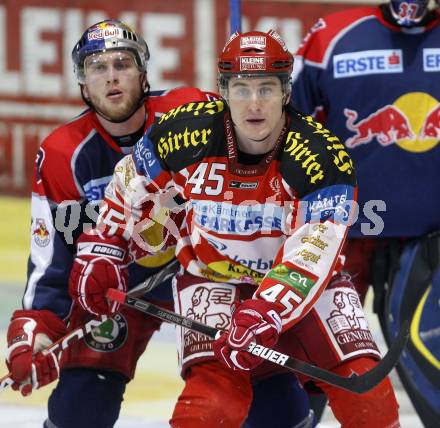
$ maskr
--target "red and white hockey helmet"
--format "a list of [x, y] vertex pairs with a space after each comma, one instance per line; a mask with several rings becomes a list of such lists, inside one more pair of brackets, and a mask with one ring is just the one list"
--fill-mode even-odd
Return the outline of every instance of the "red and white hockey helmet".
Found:
[[276, 76], [280, 78], [283, 88], [286, 93], [290, 93], [291, 81], [291, 74], [293, 70], [293, 56], [288, 50], [285, 43], [279, 34], [273, 30], [266, 32], [254, 31], [243, 33], [237, 32], [232, 35], [226, 44], [218, 59], [218, 80], [219, 90], [222, 96], [226, 98], [228, 84], [228, 80], [232, 77], [249, 77]]

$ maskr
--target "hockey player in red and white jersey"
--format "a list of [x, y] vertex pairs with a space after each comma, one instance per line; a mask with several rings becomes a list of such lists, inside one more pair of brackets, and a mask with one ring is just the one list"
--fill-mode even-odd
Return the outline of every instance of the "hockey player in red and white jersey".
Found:
[[[61, 363], [53, 353], [32, 361], [32, 354], [90, 319], [90, 314], [72, 302], [68, 289], [68, 280], [73, 261], [75, 243], [84, 229], [94, 224], [97, 214], [95, 207], [102, 200], [105, 188], [112, 176], [115, 165], [127, 154], [131, 152], [134, 144], [158, 116], [172, 108], [192, 100], [209, 100], [211, 96], [195, 88], [184, 88], [167, 91], [150, 92], [147, 76], [148, 46], [141, 36], [124, 23], [114, 20], [106, 20], [88, 28], [73, 49], [72, 55], [75, 71], [84, 101], [90, 108], [68, 123], [57, 128], [44, 140], [38, 153], [32, 189], [32, 211], [31, 244], [27, 285], [23, 300], [23, 309], [14, 312], [8, 331], [7, 365], [15, 382], [14, 389], [20, 389], [24, 396], [60, 377], [59, 382], [49, 399], [47, 427], [58, 428], [80, 427], [107, 428], [113, 426], [118, 417], [126, 383], [133, 377], [137, 360], [160, 325], [157, 320], [122, 310], [98, 332], [71, 346], [63, 355]], [[129, 289], [155, 274], [174, 259], [174, 247], [156, 256], [139, 259], [128, 267], [129, 277], [125, 285]], [[171, 284], [169, 280], [148, 294], [149, 298], [166, 306], [172, 302]], [[161, 226], [149, 230], [145, 237], [153, 243], [162, 235]], [[111, 259], [109, 254], [102, 258]]]
[[[183, 267], [173, 282], [175, 311], [226, 331], [214, 343], [201, 335], [183, 330], [179, 333], [179, 355], [185, 386], [170, 421], [172, 427], [240, 427], [245, 419], [252, 397], [252, 380], [274, 376], [279, 371], [244, 351], [251, 341], [280, 350], [342, 375], [361, 374], [375, 366], [380, 356], [371, 334], [357, 294], [349, 278], [338, 271], [338, 258], [355, 209], [357, 187], [352, 161], [339, 140], [321, 125], [289, 107], [290, 89], [293, 58], [277, 32], [234, 33], [219, 56], [219, 88], [224, 100], [188, 103], [166, 113], [136, 145], [133, 153], [119, 162], [107, 190], [100, 216], [99, 234], [82, 236], [70, 279], [70, 295], [89, 312], [109, 313], [115, 309], [105, 298], [106, 288], [125, 286], [116, 280], [111, 282], [100, 276], [98, 257], [92, 250], [97, 245], [126, 255], [133, 243], [143, 246], [136, 230], [166, 204], [172, 212], [181, 211], [163, 222], [169, 233], [177, 237], [176, 255]], [[386, 379], [370, 392], [359, 396], [325, 384], [315, 382], [327, 395], [334, 414], [343, 427], [399, 427], [398, 407], [390, 381]], [[110, 265], [121, 277], [127, 275], [124, 260], [122, 256]], [[303, 384], [312, 383], [311, 379], [302, 378]], [[169, 203], [178, 198], [180, 205]]]

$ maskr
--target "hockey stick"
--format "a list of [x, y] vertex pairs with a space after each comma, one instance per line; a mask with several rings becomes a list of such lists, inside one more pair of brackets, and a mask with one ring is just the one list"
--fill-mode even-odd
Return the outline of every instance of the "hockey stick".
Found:
[[241, 32], [241, 0], [229, 0], [230, 18], [230, 34], [234, 34], [237, 30]]
[[[101, 320], [92, 319], [82, 326], [79, 327], [74, 330], [61, 338], [48, 347], [37, 353], [45, 355], [52, 353], [63, 351], [69, 347], [75, 342], [81, 339], [98, 328], [107, 321], [108, 317], [104, 316]], [[11, 377], [11, 373], [9, 373], [0, 379], [0, 392], [8, 387], [14, 383]]]
[[[75, 342], [84, 338], [87, 334], [92, 333], [104, 324], [109, 318], [103, 315], [101, 320], [93, 319], [64, 336], [54, 343], [40, 352], [44, 355], [53, 352], [59, 352], [64, 350], [71, 346]], [[177, 261], [173, 259], [168, 265], [128, 292], [126, 296], [140, 296], [150, 291], [160, 284], [168, 279], [175, 274], [178, 267], [179, 266]], [[0, 379], [0, 392], [2, 391], [14, 383], [11, 377], [11, 373], [9, 373], [1, 378]]]
[[[409, 336], [409, 330], [407, 322], [402, 325], [401, 330], [386, 355], [379, 363], [376, 367], [364, 374], [358, 376], [354, 374], [350, 377], [343, 377], [269, 348], [253, 343], [249, 344], [248, 352], [254, 355], [259, 356], [277, 365], [282, 366], [291, 371], [299, 373], [327, 383], [354, 393], [360, 394], [369, 391], [381, 382], [395, 366], [405, 346]], [[109, 289], [107, 293], [108, 298], [147, 314], [171, 323], [197, 332], [205, 335], [210, 338], [214, 339], [221, 331], [215, 328], [186, 317], [180, 315], [176, 313], [159, 307], [146, 301], [131, 297], [126, 294], [115, 289]]]

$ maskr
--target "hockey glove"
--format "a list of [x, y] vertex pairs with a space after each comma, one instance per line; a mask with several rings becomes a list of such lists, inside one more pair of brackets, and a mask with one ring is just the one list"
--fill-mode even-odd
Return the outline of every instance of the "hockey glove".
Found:
[[59, 374], [59, 368], [57, 356], [52, 351], [43, 356], [43, 353], [35, 354], [48, 346], [66, 334], [66, 327], [63, 321], [50, 311], [46, 310], [18, 310], [13, 313], [7, 334], [7, 339], [8, 347], [6, 353], [6, 364], [14, 381], [12, 388], [20, 391], [23, 396], [30, 395], [33, 389], [37, 389], [52, 382], [58, 378]]
[[109, 288], [115, 288], [126, 293], [127, 288], [128, 278], [127, 266], [129, 257], [128, 246], [128, 242], [121, 238], [116, 236], [108, 238], [104, 238], [99, 235], [84, 234], [77, 240], [77, 254], [70, 274], [69, 283], [69, 292], [74, 301], [78, 304], [85, 310], [96, 315], [109, 315], [115, 312], [119, 307], [118, 303], [108, 301], [105, 296], [106, 292]]
[[250, 370], [256, 367], [264, 361], [261, 357], [254, 356], [245, 351], [250, 343], [254, 341], [258, 344], [268, 347], [272, 347], [277, 343], [279, 334], [281, 330], [281, 320], [279, 313], [282, 309], [276, 304], [260, 299], [250, 299], [242, 302], [235, 310], [232, 317], [230, 329], [221, 335], [213, 344], [214, 352], [217, 358], [231, 369]]

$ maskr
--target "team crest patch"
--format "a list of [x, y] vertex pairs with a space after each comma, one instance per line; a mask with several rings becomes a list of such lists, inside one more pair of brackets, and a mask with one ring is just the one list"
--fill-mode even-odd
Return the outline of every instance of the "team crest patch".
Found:
[[[216, 287], [210, 288], [202, 286], [198, 286], [194, 291], [191, 297], [191, 302], [186, 312], [187, 317], [209, 325], [213, 325], [220, 329], [226, 329], [230, 322], [230, 315], [227, 307], [233, 303], [234, 295], [231, 289]], [[211, 350], [211, 340], [202, 334], [187, 329], [184, 334], [185, 355]], [[224, 306], [226, 304], [226, 311]]]
[[[231, 317], [231, 305], [234, 303], [236, 295], [236, 287], [229, 284], [209, 284], [193, 284], [183, 289], [178, 291], [179, 312], [184, 316], [214, 327], [221, 330], [225, 330], [229, 326]], [[178, 336], [178, 344], [180, 365], [185, 372], [187, 364], [192, 364], [200, 359], [209, 358], [213, 357], [212, 344], [212, 340], [202, 334], [186, 329], [180, 329]]]
[[316, 308], [334, 346], [341, 359], [351, 358], [356, 355], [363, 354], [369, 354], [380, 355], [377, 348], [373, 337], [371, 333], [360, 301], [356, 292], [350, 288], [344, 287], [327, 289], [316, 303]]
[[108, 319], [101, 325], [84, 338], [85, 341], [88, 347], [98, 352], [112, 352], [122, 347], [124, 344], [128, 336], [127, 320], [120, 313], [116, 313], [113, 317]]
[[281, 197], [281, 188], [279, 179], [275, 176], [276, 177], [272, 177], [269, 182], [269, 185], [271, 189], [277, 197]]
[[45, 223], [45, 220], [41, 218], [36, 218], [35, 222], [37, 227], [32, 231], [32, 233], [34, 240], [37, 245], [41, 247], [45, 247], [49, 244], [50, 240], [50, 236], [49, 232]]

